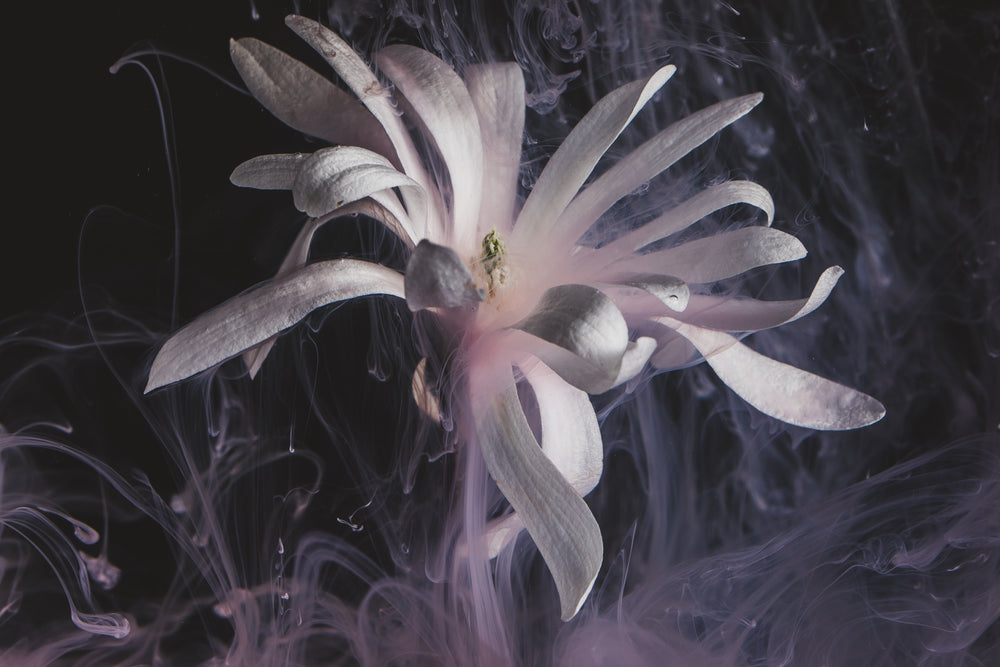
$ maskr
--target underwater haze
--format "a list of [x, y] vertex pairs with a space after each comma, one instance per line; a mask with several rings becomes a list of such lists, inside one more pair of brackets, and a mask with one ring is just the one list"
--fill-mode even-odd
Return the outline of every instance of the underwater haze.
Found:
[[[0, 291], [0, 665], [19, 665], [866, 665], [988, 666], [1000, 664], [1000, 12], [993, 2], [872, 1], [767, 3], [666, 0], [373, 0], [298, 2], [55, 4], [40, 14], [10, 7], [5, 134], [9, 160]], [[669, 64], [678, 70], [612, 145], [596, 174], [670, 124], [721, 100], [762, 92], [758, 107], [600, 216], [584, 241], [597, 248], [702, 189], [736, 178], [762, 184], [775, 200], [774, 227], [796, 236], [810, 252], [803, 260], [723, 280], [712, 293], [787, 300], [806, 296], [826, 267], [845, 271], [824, 306], [800, 320], [746, 338], [752, 349], [876, 397], [886, 417], [856, 431], [818, 431], [783, 423], [746, 404], [703, 363], [643, 376], [592, 398], [603, 436], [603, 475], [585, 501], [600, 527], [604, 559], [592, 591], [571, 621], [560, 620], [560, 593], [532, 538], [523, 534], [480, 569], [459, 567], [470, 506], [496, 515], [504, 501], [487, 477], [470, 475], [455, 427], [429, 420], [414, 401], [411, 381], [422, 355], [411, 334], [417, 315], [399, 303], [361, 298], [317, 310], [282, 335], [253, 380], [238, 360], [144, 394], [155, 354], [172, 333], [204, 312], [274, 276], [304, 221], [287, 192], [248, 190], [229, 184], [233, 168], [256, 155], [316, 151], [322, 144], [273, 117], [251, 96], [230, 60], [229, 38], [253, 37], [278, 47], [334, 80], [325, 63], [284, 24], [288, 14], [304, 15], [338, 32], [365, 60], [390, 43], [425, 48], [460, 73], [480, 62], [516, 62], [524, 74], [527, 110], [517, 196], [522, 203], [555, 150], [598, 99]], [[406, 267], [404, 244], [364, 215], [316, 232], [311, 259], [354, 257]], [[760, 214], [741, 206], [717, 212], [705, 224], [711, 231], [745, 226]]]

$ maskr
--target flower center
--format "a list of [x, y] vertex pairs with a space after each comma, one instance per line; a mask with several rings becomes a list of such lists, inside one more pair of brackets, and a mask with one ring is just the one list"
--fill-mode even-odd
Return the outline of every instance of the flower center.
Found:
[[487, 284], [488, 300], [492, 300], [498, 290], [506, 283], [508, 276], [508, 270], [506, 264], [506, 246], [498, 231], [494, 228], [484, 236], [482, 243], [482, 251], [480, 260], [486, 279]]

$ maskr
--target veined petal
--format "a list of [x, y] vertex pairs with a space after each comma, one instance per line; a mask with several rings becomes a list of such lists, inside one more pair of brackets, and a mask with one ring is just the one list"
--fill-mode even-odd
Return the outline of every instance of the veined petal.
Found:
[[453, 228], [443, 230], [452, 245], [462, 251], [474, 250], [475, 246], [483, 170], [482, 139], [476, 111], [467, 89], [459, 76], [440, 59], [424, 50], [406, 45], [393, 45], [380, 50], [376, 56], [376, 63], [404, 96], [422, 123], [423, 128], [443, 158], [451, 181]]
[[742, 398], [762, 412], [787, 423], [808, 428], [823, 430], [845, 430], [863, 427], [878, 421], [885, 415], [885, 408], [879, 401], [866, 394], [765, 356], [751, 349], [727, 334], [677, 322], [674, 328], [696, 347], [723, 382]]
[[[309, 220], [304, 224], [280, 266], [275, 278], [283, 278], [306, 265], [313, 236], [318, 229], [329, 221], [346, 216], [352, 216], [357, 214], [366, 215], [380, 221], [403, 241], [412, 243], [408, 237], [412, 232], [382, 206], [373, 200], [366, 198], [345, 206], [326, 216]], [[277, 335], [244, 352], [243, 357], [251, 379], [255, 377], [277, 339]]]
[[292, 190], [297, 176], [303, 165], [312, 155], [304, 153], [294, 154], [273, 154], [257, 156], [238, 165], [230, 175], [230, 180], [235, 186], [269, 190]]
[[676, 68], [670, 65], [657, 70], [652, 76], [622, 86], [604, 97], [583, 117], [552, 156], [540, 176], [519, 215], [513, 233], [526, 246], [534, 239], [540, 239], [543, 225], [550, 224], [560, 216], [592, 171], [597, 162], [638, 112], [675, 72]]
[[628, 328], [624, 318], [609, 297], [593, 287], [570, 284], [551, 288], [544, 293], [530, 315], [513, 327], [532, 336], [526, 341], [527, 349], [572, 385], [589, 393], [599, 393], [610, 389], [618, 375], [623, 355], [628, 345]]
[[472, 399], [472, 415], [484, 460], [491, 475], [528, 530], [553, 576], [560, 598], [562, 620], [569, 620], [577, 613], [591, 590], [603, 560], [603, 545], [599, 527], [587, 505], [538, 446], [523, 412], [511, 377], [507, 389], [498, 395], [482, 389], [493, 382], [479, 383], [481, 374], [498, 372], [495, 368], [477, 369], [470, 376]]
[[554, 226], [554, 233], [565, 234], [568, 241], [576, 241], [607, 210], [617, 201], [663, 171], [755, 107], [763, 98], [763, 94], [758, 93], [723, 101], [694, 113], [674, 123], [632, 152], [609, 169], [572, 200]]
[[[588, 394], [568, 384], [550, 369], [541, 364], [535, 364], [525, 369], [525, 378], [532, 388], [537, 401], [541, 426], [541, 450], [580, 496], [586, 496], [599, 482], [603, 468], [603, 443], [597, 418]], [[525, 527], [515, 512], [489, 522], [487, 529], [487, 550], [490, 558], [495, 557]]]
[[466, 67], [465, 73], [466, 86], [478, 116], [483, 148], [483, 173], [487, 176], [482, 182], [482, 199], [479, 217], [479, 237], [495, 227], [505, 236], [513, 227], [525, 116], [525, 86], [522, 71], [517, 63], [489, 63]]
[[335, 302], [366, 295], [383, 294], [403, 298], [403, 275], [379, 264], [355, 260], [343, 259], [316, 263], [305, 267], [285, 277], [229, 300], [182, 328], [170, 337], [154, 359], [145, 392], [189, 377], [230, 358], [262, 342], [295, 324], [315, 309]]
[[353, 97], [304, 64], [271, 46], [252, 38], [230, 41], [230, 51], [233, 62], [253, 96], [275, 116], [296, 130], [323, 139], [332, 144], [347, 144], [361, 146], [395, 159], [395, 151], [384, 130], [371, 114]]
[[610, 268], [617, 271], [615, 277], [635, 272], [667, 272], [681, 277], [689, 283], [709, 283], [732, 277], [757, 267], [797, 260], [806, 256], [806, 249], [797, 238], [779, 230], [762, 227], [747, 227], [695, 240], [672, 248], [643, 255], [629, 257], [612, 264]]
[[[411, 138], [389, 94], [379, 82], [371, 70], [350, 46], [333, 32], [316, 22], [301, 16], [288, 16], [285, 23], [324, 58], [381, 125], [392, 143], [404, 172], [427, 191], [431, 192], [431, 184]], [[428, 209], [418, 210], [417, 202], [409, 201], [412, 191], [403, 190], [403, 194], [409, 211], [421, 235], [425, 233], [426, 215], [437, 212]], [[427, 202], [422, 200], [421, 205], [426, 207]]]
[[415, 248], [407, 264], [405, 279], [405, 291], [407, 304], [411, 311], [435, 307], [453, 308], [476, 305], [486, 299], [486, 292], [477, 286], [473, 277], [462, 259], [450, 247], [438, 245], [424, 238]]
[[625, 255], [686, 228], [710, 214], [729, 206], [742, 203], [751, 205], [764, 211], [767, 217], [767, 227], [772, 223], [774, 212], [774, 203], [768, 191], [758, 184], [748, 181], [730, 181], [707, 188], [643, 226], [602, 247], [599, 252], [613, 255]]
[[808, 298], [782, 301], [769, 301], [746, 298], [728, 298], [705, 295], [696, 295], [692, 297], [689, 308], [682, 314], [677, 314], [675, 318], [700, 327], [733, 332], [751, 332], [776, 327], [796, 320], [814, 311], [825, 301], [844, 272], [840, 266], [829, 268], [821, 275]]
[[304, 161], [293, 186], [293, 199], [298, 209], [314, 217], [322, 216], [346, 204], [394, 187], [414, 189], [419, 192], [419, 187], [412, 179], [396, 170], [386, 158], [362, 148], [351, 146], [339, 146], [319, 150]]

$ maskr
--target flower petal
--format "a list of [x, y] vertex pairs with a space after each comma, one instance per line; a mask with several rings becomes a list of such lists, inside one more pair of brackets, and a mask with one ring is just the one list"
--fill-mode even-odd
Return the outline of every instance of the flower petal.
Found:
[[430, 419], [436, 423], [440, 423], [441, 419], [440, 404], [437, 397], [431, 388], [431, 384], [426, 373], [427, 360], [425, 356], [419, 361], [414, 370], [411, 382], [411, 392], [418, 408]]
[[257, 156], [238, 165], [230, 175], [230, 182], [239, 187], [245, 187], [268, 190], [291, 190], [298, 175], [304, 163], [310, 158], [310, 154], [302, 153], [294, 154], [273, 154]]
[[[603, 468], [603, 443], [597, 418], [588, 394], [568, 384], [550, 369], [539, 363], [525, 369], [525, 378], [532, 387], [537, 401], [541, 426], [541, 445], [543, 453], [556, 467], [565, 480], [582, 496], [586, 496], [599, 482]], [[487, 524], [487, 553], [493, 559], [525, 527], [514, 511]]]
[[532, 336], [527, 342], [527, 349], [572, 385], [589, 393], [599, 393], [610, 389], [618, 375], [623, 355], [628, 345], [628, 328], [624, 318], [609, 297], [593, 287], [570, 284], [550, 288], [542, 296], [531, 314], [513, 327]]
[[347, 144], [361, 146], [395, 159], [395, 151], [385, 131], [370, 113], [353, 97], [304, 64], [271, 46], [252, 38], [230, 41], [230, 51], [233, 62], [253, 96], [275, 116], [296, 130], [323, 139], [332, 144]]
[[346, 204], [388, 189], [398, 187], [404, 189], [409, 188], [419, 192], [419, 187], [412, 179], [396, 170], [386, 158], [362, 148], [351, 146], [340, 146], [318, 150], [304, 162], [293, 185], [293, 196], [296, 207], [311, 216], [320, 217]]
[[616, 254], [627, 254], [668, 236], [683, 230], [708, 215], [729, 206], [741, 203], [751, 205], [764, 211], [767, 217], [767, 227], [772, 223], [774, 212], [774, 203], [768, 191], [758, 184], [748, 181], [728, 181], [705, 189], [652, 221], [601, 248], [600, 252]]
[[605, 96], [581, 119], [549, 160], [518, 216], [513, 234], [527, 247], [532, 239], [540, 239], [543, 225], [550, 224], [560, 216], [592, 171], [597, 162], [638, 112], [675, 72], [676, 68], [671, 65], [657, 70], [652, 76], [624, 85]]
[[694, 295], [688, 310], [676, 317], [681, 320], [700, 327], [733, 332], [750, 332], [777, 327], [796, 320], [814, 311], [826, 300], [844, 272], [840, 266], [829, 268], [821, 275], [808, 298], [782, 301], [768, 301], [746, 298], [728, 298], [705, 295]]
[[658, 344], [655, 338], [641, 336], [634, 341], [630, 341], [623, 356], [622, 363], [618, 375], [613, 383], [614, 388], [633, 379], [640, 374], [656, 351]]
[[435, 307], [453, 308], [467, 306], [474, 306], [486, 299], [486, 292], [477, 286], [473, 277], [460, 257], [450, 247], [438, 245], [424, 239], [415, 248], [407, 264], [405, 278], [405, 290], [407, 305], [414, 312], [423, 309]]
[[598, 524], [584, 501], [541, 450], [534, 438], [521, 406], [511, 376], [509, 387], [500, 394], [482, 391], [492, 380], [479, 384], [479, 375], [496, 373], [496, 368], [479, 368], [470, 375], [472, 395], [472, 416], [484, 460], [491, 475], [528, 530], [553, 576], [560, 597], [562, 620], [569, 620], [576, 614], [591, 590], [603, 560], [603, 544]]
[[746, 346], [727, 334], [677, 322], [674, 328], [699, 350], [722, 381], [741, 397], [762, 412], [787, 423], [808, 428], [823, 430], [845, 430], [863, 427], [878, 421], [885, 415], [885, 408], [879, 401], [866, 394], [765, 356]]
[[478, 115], [483, 147], [483, 171], [488, 177], [483, 180], [479, 224], [480, 237], [495, 228], [505, 236], [513, 227], [525, 116], [525, 86], [522, 71], [517, 63], [490, 63], [470, 66], [465, 69], [465, 78], [470, 97]]
[[681, 312], [686, 309], [691, 295], [688, 285], [681, 279], [674, 276], [655, 274], [637, 274], [629, 277], [623, 277], [620, 283], [612, 285], [605, 289], [603, 284], [598, 286], [607, 292], [623, 312], [639, 290], [650, 295], [673, 311]]
[[694, 113], [674, 123], [612, 166], [574, 199], [554, 224], [553, 233], [565, 235], [567, 241], [576, 241], [607, 210], [617, 201], [657, 175], [751, 110], [762, 100], [763, 94], [758, 93], [723, 101]]
[[539, 364], [531, 368], [525, 374], [525, 378], [534, 391], [538, 405], [541, 428], [541, 446], [544, 453], [581, 497], [587, 495], [599, 482], [603, 467], [603, 444], [599, 424], [588, 394], [568, 384], [549, 368]]
[[688, 340], [679, 334], [672, 328], [668, 327], [656, 320], [652, 320], [639, 328], [642, 333], [653, 338], [656, 342], [655, 351], [650, 355], [649, 362], [653, 367], [659, 371], [673, 370], [690, 366], [701, 360], [697, 350]]
[[452, 203], [452, 228], [443, 230], [451, 245], [462, 252], [474, 251], [480, 202], [483, 171], [482, 139], [475, 107], [461, 78], [440, 59], [424, 50], [407, 45], [393, 45], [380, 50], [376, 56], [376, 63], [404, 96], [422, 123], [422, 127], [443, 158], [451, 181]]
[[688, 242], [665, 250], [624, 258], [611, 266], [619, 271], [616, 276], [627, 276], [635, 272], [667, 272], [681, 277], [689, 283], [709, 283], [732, 277], [757, 267], [797, 260], [806, 256], [806, 249], [797, 238], [779, 230], [759, 227], [747, 227]]
[[[285, 23], [323, 57], [381, 125], [392, 143], [404, 173], [430, 192], [431, 184], [418, 153], [391, 97], [370, 69], [351, 47], [332, 31], [316, 22], [301, 16], [288, 16]], [[416, 226], [421, 235], [425, 234], [426, 215], [433, 212], [429, 210], [418, 210], [417, 202], [409, 201], [412, 191], [404, 190], [402, 194]], [[422, 205], [426, 207], [427, 203], [423, 200]]]
[[[306, 265], [312, 240], [316, 230], [328, 222], [338, 218], [360, 214], [379, 220], [405, 242], [410, 242], [408, 235], [413, 233], [382, 206], [373, 200], [366, 198], [340, 208], [327, 216], [308, 220], [303, 226], [285, 257], [274, 279], [283, 278]], [[278, 337], [273, 336], [262, 343], [244, 352], [243, 357], [251, 380], [255, 377]]]
[[190, 323], [171, 336], [160, 350], [153, 362], [145, 392], [187, 378], [234, 356], [294, 325], [315, 309], [339, 301], [372, 294], [385, 294], [403, 298], [403, 277], [397, 272], [378, 264], [356, 260], [343, 259], [316, 263], [305, 267], [292, 274], [229, 300]]

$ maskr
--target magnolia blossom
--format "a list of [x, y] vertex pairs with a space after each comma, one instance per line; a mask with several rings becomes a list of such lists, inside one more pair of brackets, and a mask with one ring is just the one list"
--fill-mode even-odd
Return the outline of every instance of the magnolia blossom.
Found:
[[[525, 111], [525, 90], [521, 71], [515, 63], [474, 64], [459, 75], [430, 52], [395, 44], [375, 54], [375, 65], [394, 87], [388, 90], [365, 63], [339, 36], [313, 21], [293, 15], [286, 23], [327, 61], [353, 95], [285, 53], [251, 38], [232, 42], [232, 59], [253, 95], [287, 125], [332, 144], [311, 154], [263, 155], [238, 166], [230, 178], [237, 186], [291, 190], [295, 206], [309, 217], [274, 280], [215, 308], [169, 337], [152, 364], [146, 391], [179, 381], [241, 354], [253, 377], [278, 335], [324, 305], [373, 294], [403, 299], [411, 311], [431, 310], [447, 344], [448, 367], [430, 375], [422, 362], [413, 381], [418, 403], [434, 414], [437, 394], [454, 396], [452, 408], [461, 442], [479, 447], [490, 474], [510, 504], [512, 511], [488, 524], [485, 543], [465, 546], [493, 557], [525, 527], [554, 576], [565, 620], [575, 616], [592, 587], [604, 557], [599, 526], [582, 498], [594, 488], [602, 474], [603, 444], [590, 396], [617, 387], [649, 369], [673, 369], [703, 358], [729, 387], [758, 410], [790, 424], [829, 430], [859, 428], [882, 418], [884, 407], [870, 396], [763, 356], [738, 341], [743, 334], [780, 325], [808, 314], [825, 300], [843, 271], [834, 266], [822, 274], [810, 296], [789, 302], [713, 296], [705, 286], [758, 267], [801, 259], [807, 252], [795, 237], [770, 227], [774, 205], [766, 189], [747, 181], [729, 181], [708, 188], [642, 226], [597, 247], [579, 240], [610, 207], [758, 105], [761, 94], [725, 100], [672, 124], [584, 186], [599, 160], [639, 111], [676, 71], [671, 65], [611, 92], [588, 112], [551, 157], [519, 210], [517, 189]], [[359, 212], [376, 218], [400, 238], [410, 252], [404, 274], [378, 263], [349, 259], [307, 263], [315, 229], [331, 220]], [[766, 223], [670, 245], [669, 238], [719, 209], [744, 203], [764, 211]], [[516, 388], [521, 381], [529, 384], [537, 401], [536, 426], [533, 430]], [[417, 150], [414, 133], [422, 134], [434, 156]]]

